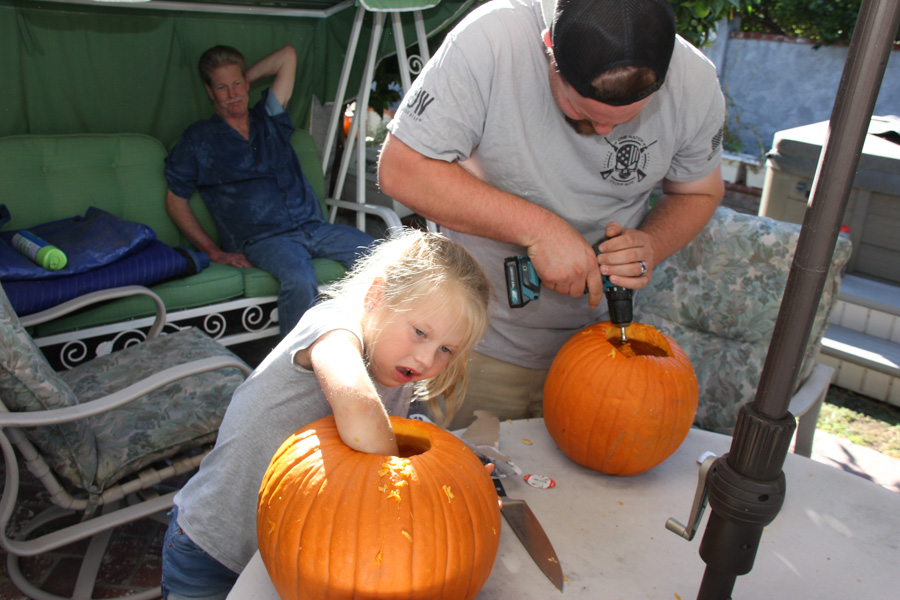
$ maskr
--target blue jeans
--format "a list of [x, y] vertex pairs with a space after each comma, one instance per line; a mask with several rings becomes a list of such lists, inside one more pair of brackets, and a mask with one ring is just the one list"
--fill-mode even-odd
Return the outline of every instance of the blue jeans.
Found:
[[349, 269], [373, 241], [372, 237], [354, 227], [342, 225], [323, 224], [308, 224], [303, 228], [246, 244], [243, 249], [244, 254], [253, 265], [266, 271], [280, 281], [280, 289], [278, 298], [279, 326], [282, 339], [290, 332], [307, 309], [312, 306], [319, 291], [312, 262], [312, 258], [331, 258]]
[[165, 535], [162, 556], [162, 597], [167, 600], [224, 600], [236, 582], [239, 575], [218, 562], [193, 542], [177, 524], [177, 505], [169, 512], [170, 522]]

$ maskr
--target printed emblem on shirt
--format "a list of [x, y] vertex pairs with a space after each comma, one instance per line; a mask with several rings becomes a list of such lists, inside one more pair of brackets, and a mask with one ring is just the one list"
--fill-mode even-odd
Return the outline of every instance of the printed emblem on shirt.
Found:
[[430, 93], [420, 87], [415, 93], [411, 94], [406, 102], [406, 112], [412, 116], [416, 120], [420, 120], [423, 114], [428, 107], [435, 99]]
[[723, 125], [713, 137], [711, 141], [711, 151], [706, 160], [709, 160], [713, 158], [719, 149], [724, 137], [724, 127]]
[[638, 136], [626, 135], [614, 141], [609, 138], [604, 138], [611, 148], [608, 154], [600, 174], [606, 180], [619, 185], [627, 185], [642, 181], [646, 176], [646, 170], [650, 155], [647, 151], [656, 141], [646, 143]]

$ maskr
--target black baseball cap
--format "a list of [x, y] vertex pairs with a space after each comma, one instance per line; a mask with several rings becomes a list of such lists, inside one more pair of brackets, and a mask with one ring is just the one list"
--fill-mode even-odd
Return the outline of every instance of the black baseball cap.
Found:
[[[559, 73], [581, 96], [616, 106], [632, 104], [650, 95], [663, 85], [674, 48], [676, 31], [674, 12], [668, 0], [542, 0], [544, 19], [550, 30], [553, 53]], [[610, 69], [629, 66], [647, 67], [657, 75], [653, 84], [625, 96], [604, 97], [591, 84], [597, 77]]]

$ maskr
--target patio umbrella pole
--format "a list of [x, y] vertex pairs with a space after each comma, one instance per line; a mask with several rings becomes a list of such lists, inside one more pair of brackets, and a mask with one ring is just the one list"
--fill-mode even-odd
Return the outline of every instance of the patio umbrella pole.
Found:
[[751, 572], [764, 527], [774, 520], [781, 508], [785, 493], [785, 481], [782, 469], [797, 422], [788, 411], [789, 400], [800, 368], [837, 239], [867, 131], [900, 20], [900, 3], [896, 0], [863, 0], [833, 109], [828, 133], [819, 161], [794, 258], [755, 399], [741, 408], [729, 453], [717, 459], [706, 476], [711, 513], [699, 550], [706, 567], [697, 600], [730, 599], [737, 576]]

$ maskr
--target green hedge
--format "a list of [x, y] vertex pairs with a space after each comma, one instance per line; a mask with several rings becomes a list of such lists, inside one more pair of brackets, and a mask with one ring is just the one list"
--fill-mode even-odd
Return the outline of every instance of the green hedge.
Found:
[[[740, 17], [740, 31], [783, 35], [813, 39], [821, 46], [839, 42], [847, 42], [851, 39], [860, 9], [861, 0], [670, 0], [675, 11], [680, 33], [695, 44], [703, 45], [719, 19]], [[900, 41], [899, 29], [894, 41]]]
[[[855, 27], [862, 0], [743, 0], [740, 12], [742, 31], [781, 34], [797, 37], [809, 38], [823, 45], [839, 42], [848, 42], [851, 38]], [[900, 41], [899, 29], [894, 41]]]

